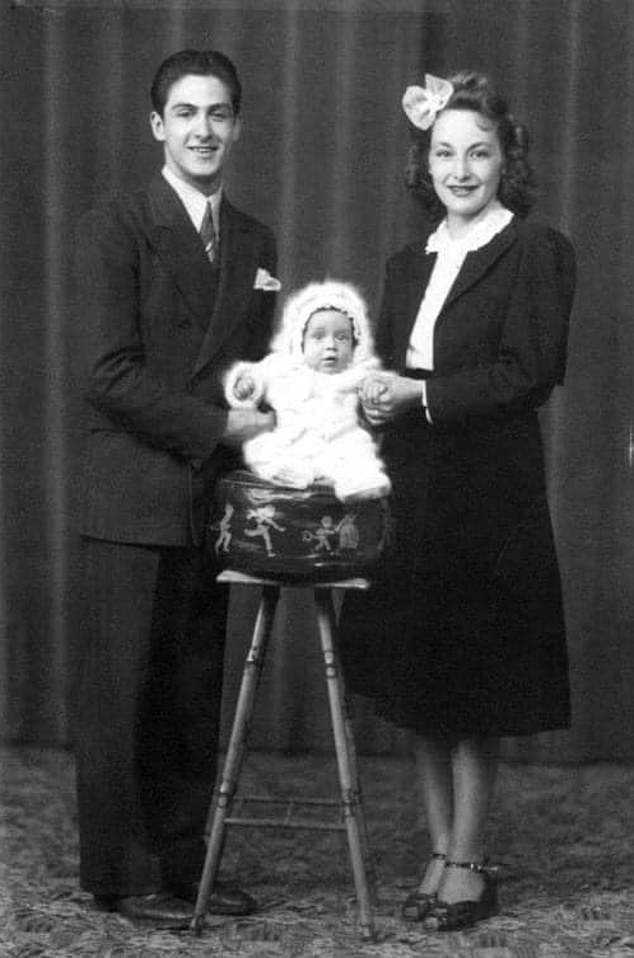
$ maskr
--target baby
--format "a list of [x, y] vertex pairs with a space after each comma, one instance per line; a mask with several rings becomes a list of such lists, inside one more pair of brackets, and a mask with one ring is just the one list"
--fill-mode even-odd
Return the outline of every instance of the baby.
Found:
[[245, 462], [254, 473], [267, 480], [300, 489], [316, 482], [331, 484], [336, 497], [343, 501], [358, 498], [377, 498], [389, 494], [390, 484], [370, 433], [361, 423], [358, 391], [361, 382], [380, 365], [372, 352], [372, 342], [366, 304], [354, 287], [340, 281], [328, 280], [310, 284], [289, 297], [283, 311], [280, 331], [272, 342], [272, 351], [259, 363], [240, 362], [229, 371], [224, 384], [227, 400], [232, 407], [266, 404], [276, 412], [276, 428], [247, 441], [243, 448]]

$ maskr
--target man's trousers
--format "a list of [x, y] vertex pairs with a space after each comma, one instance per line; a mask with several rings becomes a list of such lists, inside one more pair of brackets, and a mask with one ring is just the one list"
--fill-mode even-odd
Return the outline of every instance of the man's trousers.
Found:
[[198, 879], [204, 857], [203, 833], [216, 772], [228, 590], [214, 581], [218, 571], [208, 553], [201, 549], [147, 547], [84, 539], [80, 637], [82, 658], [77, 700], [75, 735], [82, 888], [100, 897], [143, 894]]

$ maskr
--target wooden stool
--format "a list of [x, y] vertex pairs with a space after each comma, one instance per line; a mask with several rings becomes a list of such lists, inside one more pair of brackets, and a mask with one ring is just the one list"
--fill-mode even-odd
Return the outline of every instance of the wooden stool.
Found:
[[[352, 726], [339, 660], [336, 637], [336, 621], [333, 600], [333, 589], [368, 589], [367, 579], [355, 578], [332, 582], [296, 584], [313, 588], [317, 619], [324, 664], [341, 792], [341, 801], [290, 799], [285, 818], [232, 817], [231, 811], [246, 750], [248, 733], [258, 684], [272, 629], [281, 586], [290, 587], [288, 582], [253, 577], [231, 570], [224, 570], [217, 581], [260, 586], [262, 592], [251, 644], [246, 659], [220, 785], [215, 794], [210, 813], [211, 824], [205, 860], [191, 927], [198, 933], [201, 929], [208, 901], [218, 873], [227, 826], [276, 827], [346, 831], [358, 905], [361, 936], [366, 939], [374, 939], [372, 904], [374, 896], [374, 877], [369, 855]], [[339, 805], [343, 814], [343, 821], [335, 824], [291, 819], [292, 807], [310, 805]], [[266, 799], [249, 799], [250, 803], [261, 801], [276, 804]]]

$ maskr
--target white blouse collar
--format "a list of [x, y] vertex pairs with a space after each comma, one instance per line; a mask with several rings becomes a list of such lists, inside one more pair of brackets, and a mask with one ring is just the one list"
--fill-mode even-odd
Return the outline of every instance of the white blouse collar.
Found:
[[446, 217], [439, 225], [433, 233], [428, 237], [425, 253], [436, 253], [451, 250], [464, 253], [476, 250], [487, 244], [496, 235], [509, 224], [513, 217], [513, 213], [496, 200], [488, 208], [484, 216], [475, 223], [466, 235], [457, 239], [452, 239], [448, 231]]

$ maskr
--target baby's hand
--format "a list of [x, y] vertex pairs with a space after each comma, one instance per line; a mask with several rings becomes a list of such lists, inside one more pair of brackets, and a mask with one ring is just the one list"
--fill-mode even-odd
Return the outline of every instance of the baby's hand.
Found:
[[254, 378], [250, 374], [243, 373], [238, 377], [233, 385], [233, 391], [236, 398], [242, 401], [247, 399], [254, 393], [256, 386]]
[[365, 378], [361, 384], [359, 393], [361, 401], [364, 406], [373, 406], [378, 405], [383, 401], [387, 399], [391, 389], [389, 379], [381, 376], [373, 376]]

